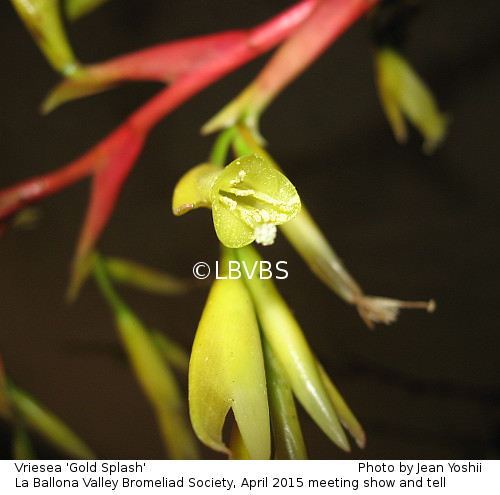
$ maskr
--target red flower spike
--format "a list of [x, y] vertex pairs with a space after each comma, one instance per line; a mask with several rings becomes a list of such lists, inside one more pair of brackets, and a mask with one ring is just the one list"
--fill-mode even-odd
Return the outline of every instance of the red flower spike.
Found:
[[304, 0], [270, 20], [250, 30], [235, 30], [170, 42], [144, 49], [100, 63], [87, 66], [78, 74], [61, 82], [47, 97], [42, 106], [42, 111], [46, 114], [61, 104], [76, 98], [87, 96], [107, 90], [124, 81], [156, 81], [170, 83], [187, 74], [196, 72], [202, 67], [228, 55], [237, 47], [241, 47], [250, 52], [255, 51], [252, 57], [268, 50], [288, 36], [309, 14], [318, 0]]

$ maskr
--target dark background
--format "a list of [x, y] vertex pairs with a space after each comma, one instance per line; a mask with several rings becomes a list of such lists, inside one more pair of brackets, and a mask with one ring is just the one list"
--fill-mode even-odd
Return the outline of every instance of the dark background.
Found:
[[[377, 100], [366, 19], [358, 23], [307, 72], [281, 95], [262, 118], [262, 131], [269, 143], [269, 150], [281, 164], [331, 242], [367, 293], [413, 300], [436, 298], [437, 313], [404, 312], [396, 325], [367, 330], [354, 309], [341, 301], [312, 275], [282, 237], [263, 253], [273, 260], [288, 260], [289, 279], [278, 283], [318, 356], [366, 429], [369, 444], [347, 456], [330, 443], [304, 413], [302, 422], [311, 458], [435, 459], [446, 458], [498, 458], [500, 451], [500, 377], [498, 307], [499, 262], [498, 195], [500, 84], [500, 4], [489, 1], [444, 0], [427, 2], [410, 27], [405, 53], [436, 93], [441, 107], [452, 117], [448, 139], [433, 157], [421, 154], [421, 137], [413, 131], [406, 146], [396, 144]], [[87, 180], [40, 203], [41, 218], [37, 229], [11, 232], [0, 242], [0, 351], [10, 377], [62, 417], [92, 446], [101, 458], [161, 458], [162, 450], [152, 412], [123, 359], [108, 310], [90, 280], [73, 306], [64, 301], [70, 263], [88, 198]], [[195, 261], [215, 261], [218, 247], [208, 211], [199, 211], [177, 219], [170, 213], [170, 195], [180, 174], [207, 158], [213, 138], [199, 136], [199, 127], [253, 78], [263, 63], [263, 58], [214, 85], [164, 120], [152, 133], [99, 245], [105, 253], [126, 256], [189, 278]], [[48, 89], [58, 81], [7, 2], [0, 2], [0, 188], [68, 163], [97, 142], [162, 86], [149, 83], [128, 84], [111, 92], [69, 104], [42, 118], [37, 109]], [[75, 51], [83, 62], [98, 61], [159, 42], [236, 27], [251, 27], [292, 3], [285, 1], [113, 1], [68, 29]], [[189, 348], [208, 290], [202, 289], [182, 298], [161, 298], [130, 291], [122, 294], [147, 324], [163, 330]], [[9, 429], [1, 425], [2, 456], [8, 457]], [[59, 455], [38, 442], [40, 456], [51, 457]]]

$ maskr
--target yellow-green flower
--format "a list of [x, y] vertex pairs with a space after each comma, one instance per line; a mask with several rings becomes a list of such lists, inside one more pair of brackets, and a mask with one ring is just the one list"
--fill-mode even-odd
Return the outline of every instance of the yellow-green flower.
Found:
[[392, 48], [384, 47], [377, 51], [375, 59], [378, 88], [383, 108], [397, 140], [403, 143], [407, 138], [407, 133], [405, 117], [420, 131], [424, 138], [423, 150], [427, 153], [431, 153], [441, 142], [445, 138], [448, 120], [446, 116], [440, 112], [433, 96], [429, 89], [402, 55]]
[[201, 206], [208, 206], [212, 208], [214, 226], [219, 239], [226, 247], [237, 248], [245, 246], [254, 241], [263, 245], [271, 245], [276, 237], [276, 227], [294, 218], [301, 209], [301, 202], [296, 190], [292, 183], [266, 160], [259, 155], [246, 155], [235, 160], [223, 169], [211, 164], [203, 164], [191, 170], [181, 178], [174, 191], [173, 204], [174, 214], [179, 215]]

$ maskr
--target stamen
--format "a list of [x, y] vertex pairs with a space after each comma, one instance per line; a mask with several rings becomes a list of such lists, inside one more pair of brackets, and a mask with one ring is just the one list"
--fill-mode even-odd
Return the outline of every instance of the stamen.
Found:
[[265, 246], [273, 244], [276, 237], [277, 229], [275, 224], [271, 223], [262, 223], [256, 225], [254, 230], [255, 234], [255, 240], [256, 242]]

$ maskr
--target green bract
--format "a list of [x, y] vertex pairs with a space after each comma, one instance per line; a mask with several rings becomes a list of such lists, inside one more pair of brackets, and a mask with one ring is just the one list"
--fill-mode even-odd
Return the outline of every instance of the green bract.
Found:
[[250, 244], [253, 240], [264, 245], [273, 244], [276, 234], [276, 226], [285, 223], [297, 215], [301, 207], [300, 199], [294, 186], [285, 176], [274, 168], [262, 157], [255, 155], [247, 155], [234, 161], [225, 168], [217, 178], [212, 187], [210, 198], [212, 206], [214, 226], [219, 240], [228, 247], [237, 248]]

